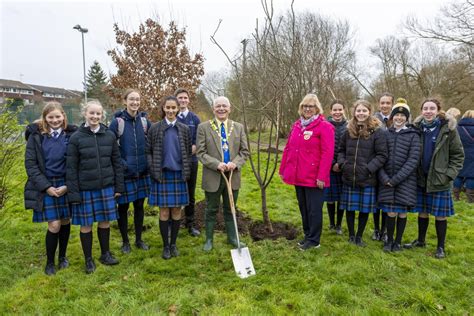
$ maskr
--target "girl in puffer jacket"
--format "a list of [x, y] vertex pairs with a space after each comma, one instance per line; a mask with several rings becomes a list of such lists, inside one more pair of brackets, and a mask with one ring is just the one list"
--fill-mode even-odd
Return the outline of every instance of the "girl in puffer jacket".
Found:
[[[376, 189], [377, 181], [376, 176], [377, 172], [383, 165], [387, 158], [387, 148], [385, 132], [380, 128], [381, 124], [379, 120], [372, 116], [372, 109], [370, 103], [364, 100], [359, 100], [355, 102], [353, 109], [353, 118], [349, 121], [347, 130], [344, 134], [341, 141], [339, 149], [337, 162], [342, 171], [343, 189], [340, 208], [346, 209], [346, 217], [349, 234], [349, 242], [362, 247], [366, 245], [362, 239], [369, 214], [375, 212], [376, 208]], [[357, 234], [354, 232], [355, 211], [359, 211], [359, 218]]]
[[[420, 154], [420, 140], [419, 131], [411, 126], [407, 125], [410, 117], [410, 109], [404, 99], [398, 99], [396, 104], [392, 110], [389, 121], [389, 128], [387, 133], [388, 145], [388, 158], [384, 166], [379, 172], [379, 187], [378, 198], [379, 208], [388, 215], [386, 220], [387, 224], [387, 239], [384, 243], [383, 250], [387, 252], [394, 251], [402, 251], [401, 242], [407, 219], [407, 212], [412, 211], [416, 203], [416, 169], [418, 165]], [[395, 224], [397, 229], [395, 242], [394, 239]]]

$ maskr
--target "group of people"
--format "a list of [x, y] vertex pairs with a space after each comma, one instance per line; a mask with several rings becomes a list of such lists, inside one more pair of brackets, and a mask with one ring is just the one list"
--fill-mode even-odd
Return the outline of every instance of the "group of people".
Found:
[[[243, 125], [230, 119], [231, 103], [226, 97], [217, 97], [212, 104], [214, 118], [203, 123], [189, 108], [190, 99], [188, 90], [178, 89], [173, 96], [166, 97], [161, 106], [162, 120], [152, 124], [140, 109], [140, 91], [129, 88], [123, 95], [124, 108], [115, 114], [109, 126], [103, 125], [104, 109], [98, 100], [91, 100], [83, 106], [84, 123], [79, 127], [69, 124], [60, 103], [50, 102], [45, 105], [40, 119], [27, 126], [25, 164], [28, 179], [25, 188], [25, 207], [33, 210], [33, 222], [48, 222], [45, 242], [47, 258], [45, 274], [56, 274], [55, 256], [59, 246], [58, 269], [70, 266], [66, 254], [71, 224], [80, 226], [80, 238], [84, 256], [86, 273], [93, 273], [96, 268], [92, 253], [93, 236], [92, 231], [93, 223], [97, 222], [97, 235], [101, 251], [99, 261], [105, 265], [116, 265], [118, 261], [109, 250], [110, 222], [117, 219], [122, 239], [121, 251], [126, 255], [131, 252], [128, 230], [128, 217], [130, 202], [133, 206], [136, 248], [147, 251], [150, 247], [142, 238], [144, 215], [144, 200], [148, 197], [148, 205], [160, 207], [159, 226], [163, 244], [162, 259], [179, 256], [177, 241], [183, 206], [186, 228], [191, 236], [199, 236], [200, 232], [194, 224], [195, 192], [199, 160], [203, 166], [202, 183], [206, 201], [204, 251], [213, 250], [213, 236], [217, 213], [221, 199], [228, 242], [237, 248], [237, 238], [225, 178], [232, 174], [231, 185], [234, 203], [238, 197], [242, 166], [250, 155]], [[379, 100], [380, 113], [373, 114], [371, 104], [363, 100], [356, 101], [352, 110], [352, 119], [346, 120], [346, 105], [338, 99], [330, 104], [330, 119], [326, 121], [319, 98], [313, 94], [306, 95], [299, 105], [299, 118], [292, 127], [281, 159], [280, 174], [285, 183], [294, 185], [302, 219], [304, 238], [298, 244], [302, 250], [320, 247], [323, 217], [322, 208], [326, 200], [331, 229], [341, 236], [343, 215], [345, 211], [350, 243], [364, 247], [363, 235], [370, 212], [374, 214], [375, 232], [373, 238], [384, 240], [384, 251], [400, 251], [407, 212], [418, 212], [418, 239], [403, 247], [424, 247], [430, 214], [434, 216], [438, 242], [436, 257], [443, 259], [448, 217], [454, 214], [451, 186], [463, 166], [463, 147], [453, 118], [444, 114], [438, 99], [426, 99], [421, 106], [421, 115], [411, 122], [411, 110], [402, 98], [394, 105], [394, 97], [386, 92]], [[463, 177], [466, 187], [471, 188], [473, 176]], [[357, 230], [355, 230], [355, 212], [359, 212]]]
[[[309, 94], [304, 97], [299, 106], [300, 117], [293, 125], [284, 150], [280, 167], [280, 174], [284, 182], [294, 186], [302, 219], [304, 239], [298, 242], [301, 251], [320, 247], [324, 201], [326, 201], [331, 230], [342, 236], [342, 220], [345, 211], [350, 243], [364, 248], [363, 235], [370, 213], [374, 216], [374, 228], [373, 240], [383, 240], [383, 251], [396, 252], [405, 248], [426, 247], [425, 239], [431, 214], [435, 219], [437, 241], [436, 258], [444, 258], [448, 217], [454, 215], [452, 189], [454, 180], [465, 183], [467, 193], [471, 193], [474, 178], [472, 159], [467, 159], [463, 168], [464, 152], [463, 145], [472, 156], [474, 130], [464, 127], [473, 121], [474, 111], [467, 111], [460, 125], [465, 135], [459, 135], [455, 118], [445, 114], [439, 100], [430, 98], [423, 101], [420, 108], [421, 115], [412, 120], [411, 109], [402, 97], [396, 101], [391, 93], [384, 93], [379, 99], [379, 112], [374, 113], [371, 104], [364, 100], [357, 100], [352, 109], [352, 119], [346, 120], [344, 103], [338, 99], [330, 104], [330, 119], [326, 120], [323, 115], [323, 109], [317, 95]], [[413, 242], [401, 245], [409, 211], [418, 213], [418, 236]], [[356, 211], [358, 215], [357, 230], [355, 226]]]
[[[97, 235], [101, 251], [99, 261], [106, 266], [120, 263], [110, 252], [110, 222], [117, 219], [122, 239], [121, 251], [126, 254], [131, 252], [128, 230], [128, 213], [131, 202], [133, 207], [136, 248], [147, 251], [150, 247], [142, 238], [144, 215], [144, 200], [148, 197], [148, 205], [160, 207], [159, 226], [163, 244], [162, 258], [170, 259], [179, 255], [177, 241], [183, 206], [185, 211], [185, 224], [191, 236], [199, 236], [200, 232], [194, 225], [195, 192], [199, 159], [203, 166], [202, 187], [205, 191], [207, 206], [205, 214], [206, 239], [203, 249], [209, 252], [213, 247], [213, 232], [221, 196], [223, 200], [224, 219], [229, 243], [237, 247], [237, 240], [226, 187], [222, 176], [228, 176], [232, 170], [232, 190], [236, 201], [240, 184], [240, 170], [250, 154], [242, 125], [229, 119], [231, 105], [227, 97], [219, 97], [214, 100], [213, 106], [214, 118], [201, 124], [199, 117], [189, 109], [190, 98], [187, 89], [178, 89], [173, 96], [166, 97], [161, 106], [162, 121], [152, 124], [145, 113], [140, 111], [140, 91], [129, 88], [123, 95], [124, 108], [115, 114], [109, 126], [103, 125], [104, 109], [98, 100], [91, 100], [84, 105], [82, 111], [85, 122], [79, 127], [68, 124], [67, 117], [61, 105], [56, 102], [50, 102], [45, 105], [40, 119], [27, 126], [25, 134], [27, 141], [25, 156], [25, 165], [28, 178], [24, 190], [25, 208], [33, 210], [33, 222], [48, 222], [45, 242], [47, 259], [44, 273], [51, 275], [69, 266], [66, 254], [71, 224], [80, 226], [80, 238], [84, 256], [86, 273], [93, 273], [96, 268], [92, 253], [93, 237], [92, 231], [93, 223], [97, 222]], [[58, 268], [54, 262], [59, 244]]]

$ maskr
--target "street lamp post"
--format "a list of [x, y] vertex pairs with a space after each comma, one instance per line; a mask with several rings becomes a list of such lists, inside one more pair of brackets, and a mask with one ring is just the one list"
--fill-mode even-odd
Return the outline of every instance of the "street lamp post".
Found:
[[84, 95], [85, 105], [87, 102], [87, 92], [86, 77], [85, 58], [84, 38], [84, 33], [88, 33], [88, 29], [86, 28], [82, 28], [78, 23], [77, 25], [72, 28], [75, 29], [81, 32], [82, 38], [82, 43], [83, 63], [83, 83]]

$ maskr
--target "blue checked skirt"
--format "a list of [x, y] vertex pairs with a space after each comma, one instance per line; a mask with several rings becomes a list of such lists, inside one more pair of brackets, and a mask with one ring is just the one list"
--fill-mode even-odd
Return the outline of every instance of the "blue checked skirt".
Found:
[[148, 196], [151, 181], [149, 175], [144, 175], [136, 178], [125, 179], [124, 183], [125, 185], [125, 191], [117, 200], [117, 204], [127, 204], [136, 200], [144, 198]]
[[342, 195], [339, 208], [348, 211], [359, 211], [365, 213], [374, 213], [376, 209], [376, 189], [372, 186], [368, 186], [363, 188], [359, 187], [355, 187], [343, 185]]
[[95, 222], [112, 221], [117, 219], [118, 215], [116, 209], [116, 202], [114, 196], [114, 187], [112, 186], [106, 188], [97, 190], [87, 191], [81, 191], [81, 204], [72, 204], [72, 225], [90, 226]]
[[342, 189], [343, 185], [342, 180], [342, 173], [340, 172], [336, 173], [331, 171], [330, 176], [330, 187], [324, 189], [324, 200], [327, 202], [339, 202], [341, 198]]
[[380, 203], [378, 206], [378, 208], [382, 210], [384, 212], [389, 212], [402, 213], [413, 212], [415, 211], [413, 207], [405, 206], [407, 205], [402, 205], [394, 203], [393, 204], [385, 203]]
[[[46, 222], [64, 219], [71, 218], [71, 210], [70, 210], [66, 195], [64, 195], [58, 198], [50, 196], [46, 193], [43, 199], [43, 211], [33, 211], [33, 222]], [[50, 178], [53, 187], [57, 188], [66, 184], [64, 178], [58, 178]]]
[[166, 207], [179, 207], [187, 205], [189, 202], [187, 183], [183, 180], [181, 171], [177, 171], [163, 170], [162, 177], [162, 181], [158, 182], [152, 179], [152, 181], [149, 198], [148, 199], [148, 204], [153, 206]]
[[418, 187], [417, 190], [417, 204], [414, 211], [421, 213], [428, 213], [434, 216], [444, 217], [448, 217], [454, 215], [454, 210], [452, 197], [450, 189], [448, 190], [438, 192], [426, 193], [424, 188]]

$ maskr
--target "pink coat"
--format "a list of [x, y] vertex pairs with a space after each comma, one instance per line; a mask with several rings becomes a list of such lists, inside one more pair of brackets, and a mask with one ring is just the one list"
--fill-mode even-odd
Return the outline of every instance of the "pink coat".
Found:
[[316, 180], [323, 181], [325, 187], [330, 187], [330, 173], [334, 150], [334, 128], [321, 114], [318, 118], [303, 129], [299, 120], [294, 123], [284, 150], [279, 171], [283, 181], [288, 184], [309, 187], [316, 187]]

